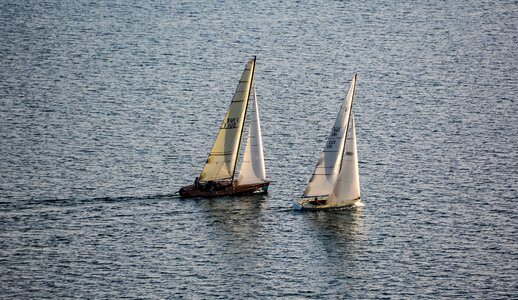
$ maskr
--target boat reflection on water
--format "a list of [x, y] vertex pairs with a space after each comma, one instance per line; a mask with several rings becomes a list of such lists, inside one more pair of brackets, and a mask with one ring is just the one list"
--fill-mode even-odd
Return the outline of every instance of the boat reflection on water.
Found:
[[261, 223], [263, 212], [268, 208], [267, 196], [262, 194], [241, 196], [239, 198], [233, 197], [229, 197], [199, 201], [198, 202], [207, 223], [207, 227], [211, 227], [211, 231], [215, 239], [237, 242], [244, 241], [253, 241], [256, 236], [260, 233]]
[[314, 245], [317, 248], [313, 250], [323, 256], [342, 258], [344, 257], [353, 258], [358, 256], [362, 241], [364, 238], [364, 229], [362, 213], [362, 205], [359, 205], [335, 211], [325, 211], [307, 214], [304, 214], [308, 224], [308, 233], [314, 237], [319, 242]]

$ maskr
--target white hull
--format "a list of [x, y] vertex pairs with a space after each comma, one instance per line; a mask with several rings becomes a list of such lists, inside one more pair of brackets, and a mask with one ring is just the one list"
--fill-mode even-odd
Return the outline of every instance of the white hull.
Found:
[[361, 198], [346, 201], [334, 204], [327, 204], [327, 196], [319, 196], [321, 197], [302, 198], [294, 202], [292, 208], [295, 210], [335, 210], [343, 208], [357, 205], [361, 202]]

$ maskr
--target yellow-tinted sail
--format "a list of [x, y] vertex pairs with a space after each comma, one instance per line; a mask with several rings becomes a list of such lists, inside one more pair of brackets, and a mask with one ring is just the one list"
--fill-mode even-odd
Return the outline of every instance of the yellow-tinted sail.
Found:
[[199, 178], [200, 181], [209, 181], [227, 179], [233, 178], [235, 170], [244, 123], [244, 121], [249, 100], [250, 92], [255, 66], [255, 58], [247, 63], [228, 109], [206, 163]]

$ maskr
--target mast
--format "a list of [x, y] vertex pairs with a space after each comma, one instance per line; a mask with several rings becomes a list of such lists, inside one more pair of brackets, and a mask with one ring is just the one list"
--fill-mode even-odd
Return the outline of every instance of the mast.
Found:
[[[256, 60], [256, 56], [254, 56], [253, 59], [253, 63], [251, 73], [251, 77], [248, 89], [247, 97], [246, 98], [248, 101], [247, 105], [246, 105], [244, 114], [244, 118], [246, 118], [246, 116], [249, 104], [249, 100], [253, 81], [253, 79], [255, 71]], [[234, 180], [236, 167], [237, 167], [237, 161], [239, 157], [240, 147], [241, 147], [242, 137], [244, 129], [244, 124], [241, 129], [240, 135], [237, 152], [236, 157], [234, 163], [234, 167], [232, 173], [231, 182], [235, 181]]]

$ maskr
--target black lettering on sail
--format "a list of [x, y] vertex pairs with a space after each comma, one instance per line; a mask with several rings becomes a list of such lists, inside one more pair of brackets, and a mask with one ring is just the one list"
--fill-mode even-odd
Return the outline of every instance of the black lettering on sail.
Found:
[[338, 136], [338, 134], [341, 130], [341, 127], [333, 127], [332, 131], [331, 136], [334, 137]]
[[333, 147], [336, 143], [336, 141], [335, 140], [331, 140], [329, 141], [328, 142], [326, 148], [329, 149], [333, 148]]
[[238, 127], [238, 124], [239, 118], [235, 117], [237, 118], [227, 118], [223, 124], [222, 123], [221, 129], [233, 129]]

